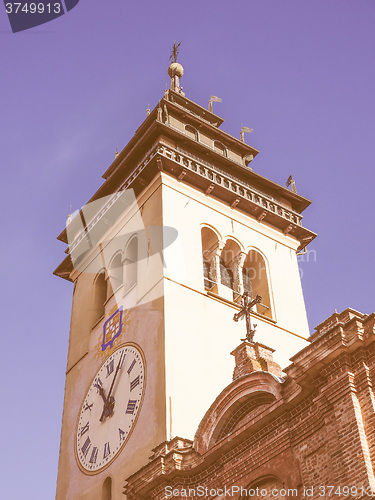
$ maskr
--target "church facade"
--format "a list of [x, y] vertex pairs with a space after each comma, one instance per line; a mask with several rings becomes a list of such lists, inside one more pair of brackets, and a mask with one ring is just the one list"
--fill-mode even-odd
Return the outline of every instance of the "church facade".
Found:
[[[235, 363], [241, 370], [210, 406], [197, 431], [194, 442], [177, 437], [156, 447], [149, 463], [127, 479], [126, 493], [128, 499], [203, 498], [217, 499], [238, 498], [374, 498], [374, 472], [375, 422], [373, 385], [375, 368], [375, 315], [367, 316], [348, 308], [340, 314], [336, 313], [318, 326], [309, 346], [292, 357], [292, 364], [285, 369], [286, 378], [275, 376], [271, 350], [258, 344], [242, 347], [244, 356]], [[265, 362], [263, 369], [257, 365], [259, 361]]]
[[[375, 404], [374, 317], [348, 309], [327, 319], [310, 338], [297, 261], [297, 257], [317, 235], [302, 225], [302, 214], [311, 201], [255, 172], [251, 167], [258, 151], [244, 142], [244, 129], [239, 140], [220, 129], [223, 119], [187, 98], [179, 85], [184, 70], [176, 58], [169, 68], [171, 86], [106, 171], [103, 184], [84, 207], [72, 216], [58, 238], [70, 247], [54, 274], [74, 283], [74, 287], [56, 499], [61, 500], [98, 500], [188, 498], [305, 497], [368, 498], [374, 485], [375, 435]], [[336, 492], [318, 489], [336, 487]]]

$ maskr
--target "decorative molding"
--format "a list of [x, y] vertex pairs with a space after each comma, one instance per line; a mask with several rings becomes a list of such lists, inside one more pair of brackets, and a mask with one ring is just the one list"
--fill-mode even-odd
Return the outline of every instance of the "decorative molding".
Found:
[[186, 176], [187, 172], [184, 168], [178, 177], [178, 180], [181, 181], [182, 181], [185, 176]]
[[260, 222], [261, 221], [266, 217], [267, 213], [267, 211], [266, 210], [262, 210], [260, 214], [257, 216], [257, 220]]
[[238, 197], [231, 203], [231, 207], [234, 208], [239, 204], [240, 200], [240, 198]]
[[242, 199], [250, 201], [261, 208], [261, 212], [257, 217], [260, 221], [269, 213], [273, 214], [287, 221], [289, 225], [302, 226], [302, 215], [291, 209], [285, 207], [271, 196], [266, 195], [254, 188], [244, 181], [237, 178], [231, 174], [190, 153], [185, 152], [180, 148], [175, 149], [158, 141], [147, 153], [132, 171], [118, 189], [108, 200], [105, 204], [95, 216], [70, 244], [69, 251], [73, 252], [80, 243], [100, 220], [104, 217], [106, 213], [119, 198], [123, 190], [129, 188], [134, 181], [138, 178], [143, 170], [148, 166], [155, 156], [158, 156], [157, 161], [157, 167], [159, 171], [165, 171], [165, 166], [160, 156], [173, 161], [177, 164], [181, 166], [183, 170], [179, 174], [178, 179], [182, 180], [189, 171], [205, 179], [210, 182], [209, 186], [204, 193], [210, 194], [216, 186], [220, 186], [236, 196], [234, 201], [231, 206], [235, 208]]
[[[94, 227], [105, 215], [108, 211], [120, 197], [123, 190], [127, 189], [131, 185], [154, 158], [158, 151], [158, 144], [149, 150], [141, 161], [125, 180], [118, 189], [108, 200], [100, 210], [82, 230], [70, 244], [69, 247], [69, 253], [72, 253], [77, 247], [87, 236], [87, 235]], [[163, 171], [163, 166], [162, 159], [158, 159], [158, 168]]]
[[258, 205], [262, 208], [262, 212], [272, 213], [295, 225], [302, 226], [302, 215], [292, 209], [284, 207], [281, 203], [276, 201], [273, 197], [264, 194], [252, 187], [244, 181], [239, 179], [234, 176], [198, 157], [179, 148], [175, 149], [171, 147], [159, 143], [158, 153], [174, 161], [186, 169], [205, 178], [213, 184], [222, 187], [235, 194], [239, 200], [242, 198], [250, 201]]

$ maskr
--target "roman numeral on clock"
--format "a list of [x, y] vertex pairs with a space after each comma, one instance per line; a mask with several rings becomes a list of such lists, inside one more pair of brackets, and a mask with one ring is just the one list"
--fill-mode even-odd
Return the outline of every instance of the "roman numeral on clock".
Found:
[[98, 449], [97, 447], [93, 447], [91, 454], [91, 456], [89, 462], [92, 463], [96, 463], [98, 453]]
[[128, 403], [126, 411], [126, 414], [134, 414], [136, 403], [137, 405], [137, 400], [129, 400]]
[[121, 369], [124, 363], [126, 356], [126, 354], [123, 354], [120, 359], [119, 368]]
[[109, 442], [108, 442], [104, 444], [104, 451], [103, 458], [106, 458], [110, 453], [110, 446]]
[[94, 386], [97, 388], [98, 392], [100, 392], [99, 389], [100, 388], [104, 385], [103, 384], [100, 378], [101, 377], [98, 377], [95, 382]]
[[83, 408], [84, 411], [89, 410], [90, 410], [90, 414], [91, 412], [91, 408], [93, 407], [93, 403], [90, 405], [86, 402]]
[[140, 380], [139, 374], [130, 384], [130, 391], [132, 391], [138, 384], [139, 386]]
[[86, 457], [87, 453], [88, 453], [89, 449], [91, 446], [91, 441], [89, 437], [87, 437], [87, 438], [81, 449], [82, 452], [85, 457]]
[[87, 422], [84, 427], [81, 428], [80, 436], [81, 434], [81, 436], [86, 433], [89, 429], [89, 422]]
[[106, 366], [107, 372], [106, 376], [108, 377], [114, 370], [114, 360], [111, 360]]
[[129, 374], [130, 374], [136, 363], [135, 359], [134, 359], [129, 367], [127, 371], [128, 373]]
[[119, 430], [119, 434], [120, 440], [124, 438], [125, 437], [125, 433], [121, 428], [117, 429]]

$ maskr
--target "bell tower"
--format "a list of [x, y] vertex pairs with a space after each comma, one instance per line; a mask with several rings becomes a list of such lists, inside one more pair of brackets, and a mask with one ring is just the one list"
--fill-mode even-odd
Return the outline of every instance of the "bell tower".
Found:
[[296, 255], [316, 236], [302, 225], [302, 213], [310, 203], [306, 198], [260, 175], [252, 167], [258, 152], [255, 148], [221, 130], [223, 119], [187, 98], [179, 83], [184, 71], [177, 61], [178, 48], [175, 44], [170, 68], [171, 87], [153, 109], [103, 175], [104, 183], [83, 208], [75, 213], [59, 236], [60, 240], [69, 245], [68, 254], [54, 272], [74, 284], [57, 489], [57, 500], [121, 500], [124, 481], [147, 461], [154, 447], [176, 435], [191, 439], [209, 405], [233, 377], [233, 358], [229, 355], [246, 334], [246, 321], [240, 319], [244, 293], [252, 305], [247, 317], [255, 327], [256, 340], [275, 349], [274, 360], [285, 368], [290, 357], [307, 344], [309, 333]]

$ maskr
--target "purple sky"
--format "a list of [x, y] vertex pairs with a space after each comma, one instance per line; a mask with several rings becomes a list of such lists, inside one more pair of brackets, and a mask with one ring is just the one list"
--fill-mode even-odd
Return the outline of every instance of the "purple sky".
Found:
[[0, 138], [2, 254], [1, 278], [3, 313], [2, 354], [1, 482], [2, 498], [46, 500], [54, 499], [57, 469], [72, 290], [72, 285], [51, 275], [64, 256], [65, 246], [55, 239], [63, 227], [71, 204], [74, 211], [85, 203], [101, 183], [101, 176], [113, 159], [117, 142], [122, 149], [144, 119], [148, 102], [153, 108], [165, 90], [169, 55], [174, 40], [183, 41], [179, 58], [186, 71], [181, 83], [187, 96], [206, 107], [211, 93], [224, 99], [222, 103], [214, 103], [214, 111], [225, 119], [222, 129], [238, 137], [241, 123], [255, 130], [246, 140], [261, 151], [251, 166], [256, 171], [283, 185], [292, 171], [299, 192], [315, 202], [306, 212], [303, 224], [320, 235], [310, 246], [316, 251], [316, 262], [302, 263], [304, 291], [311, 333], [315, 326], [335, 311], [351, 307], [366, 313], [372, 313], [375, 277], [373, 261], [374, 234], [375, 88], [375, 2], [371, 0], [321, 0], [171, 1], [81, 0], [76, 8], [57, 20], [30, 31], [12, 34], [2, 4], [0, 8], [0, 61], [1, 81], [0, 106], [2, 133]]

